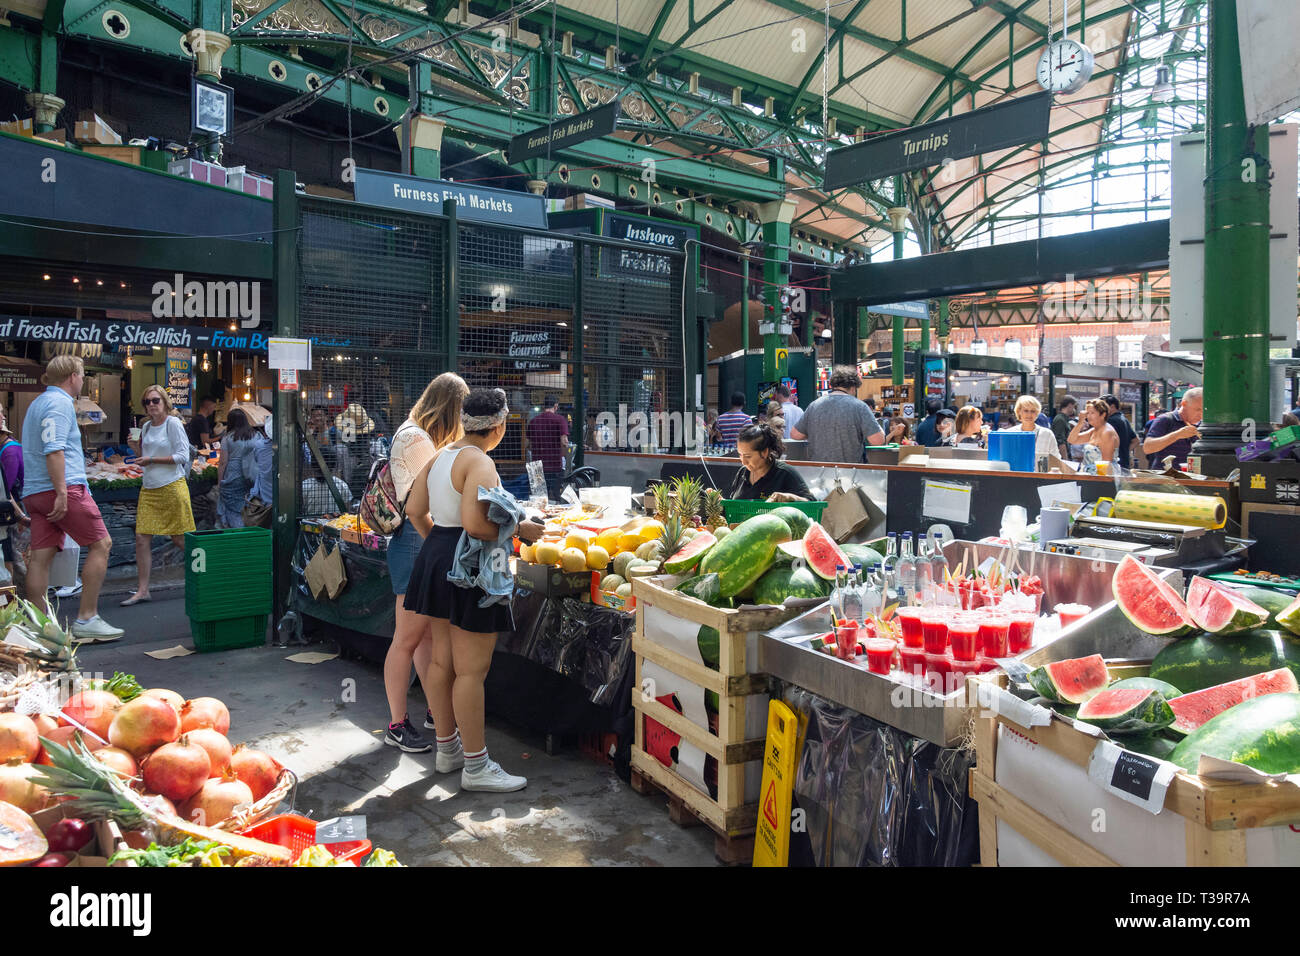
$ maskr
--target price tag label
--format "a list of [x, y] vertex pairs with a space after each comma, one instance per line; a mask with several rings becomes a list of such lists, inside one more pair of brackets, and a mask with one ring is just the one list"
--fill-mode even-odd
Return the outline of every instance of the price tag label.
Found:
[[357, 841], [366, 839], [366, 817], [362, 815], [351, 815], [333, 818], [318, 822], [316, 828], [316, 843], [323, 844]]
[[1163, 808], [1169, 784], [1179, 769], [1173, 764], [1127, 751], [1108, 741], [1100, 741], [1090, 757], [1089, 777], [1106, 791], [1153, 814], [1158, 814]]

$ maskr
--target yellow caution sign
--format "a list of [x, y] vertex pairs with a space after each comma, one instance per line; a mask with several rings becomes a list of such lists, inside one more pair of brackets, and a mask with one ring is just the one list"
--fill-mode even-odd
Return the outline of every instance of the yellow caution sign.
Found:
[[775, 354], [776, 362], [780, 365], [788, 362], [788, 349], [782, 348], [777, 348]]
[[753, 866], [788, 867], [791, 827], [793, 786], [799, 727], [795, 713], [782, 702], [774, 700], [769, 702], [769, 716], [753, 862]]

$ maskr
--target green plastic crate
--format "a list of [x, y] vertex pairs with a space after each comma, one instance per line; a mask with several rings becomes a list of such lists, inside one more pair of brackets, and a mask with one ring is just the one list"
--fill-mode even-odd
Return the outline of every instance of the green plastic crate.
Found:
[[[206, 621], [222, 620], [270, 613], [272, 601], [272, 540], [270, 530], [261, 528], [239, 528], [186, 533], [185, 540], [186, 611], [193, 620]], [[204, 551], [204, 572], [195, 572], [195, 551], [200, 548]]]
[[761, 500], [725, 499], [723, 503], [724, 516], [731, 525], [751, 517], [783, 507], [793, 507], [806, 514], [814, 521], [820, 522], [821, 517], [827, 506], [827, 502], [821, 501], [793, 502], [766, 502]]
[[211, 652], [262, 646], [266, 639], [268, 614], [259, 614], [243, 617], [212, 621], [201, 621], [191, 620], [191, 632], [197, 652]]

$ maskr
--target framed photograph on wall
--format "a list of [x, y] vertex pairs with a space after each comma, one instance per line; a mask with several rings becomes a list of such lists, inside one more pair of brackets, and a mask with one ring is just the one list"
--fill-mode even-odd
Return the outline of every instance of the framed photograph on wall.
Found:
[[219, 136], [224, 136], [229, 132], [233, 119], [233, 88], [196, 76], [192, 78], [192, 129], [200, 130]]

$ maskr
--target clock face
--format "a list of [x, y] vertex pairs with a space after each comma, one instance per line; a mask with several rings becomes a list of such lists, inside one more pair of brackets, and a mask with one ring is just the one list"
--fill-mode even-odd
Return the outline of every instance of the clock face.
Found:
[[1049, 45], [1040, 58], [1037, 68], [1037, 80], [1044, 89], [1054, 92], [1063, 93], [1075, 92], [1087, 83], [1091, 76], [1094, 63], [1093, 53], [1086, 47], [1075, 41], [1066, 39], [1057, 41]]

